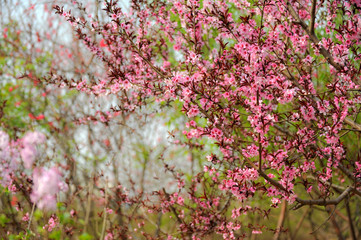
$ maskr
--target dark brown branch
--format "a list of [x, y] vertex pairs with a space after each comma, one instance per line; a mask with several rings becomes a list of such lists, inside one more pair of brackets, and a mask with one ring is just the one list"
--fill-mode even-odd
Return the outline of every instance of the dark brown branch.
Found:
[[352, 238], [352, 240], [356, 240], [357, 239], [355, 231], [353, 224], [353, 221], [350, 209], [349, 203], [350, 202], [346, 201], [346, 208], [348, 217], [348, 221], [349, 225]]
[[315, 21], [316, 15], [316, 10], [317, 0], [313, 0], [312, 2], [311, 15], [310, 30], [309, 29], [310, 34], [314, 34]]
[[[265, 173], [261, 170], [260, 170], [258, 171], [260, 175], [274, 186], [283, 191], [288, 192], [280, 183], [273, 179], [266, 175], [268, 174]], [[255, 169], [257, 169], [256, 167]]]
[[332, 205], [336, 205], [346, 198], [349, 194], [349, 193], [353, 191], [353, 189], [352, 187], [348, 187], [340, 196], [335, 199], [325, 200], [327, 199], [316, 199], [306, 200], [298, 198], [295, 200], [300, 204], [296, 205], [293, 209], [298, 209], [302, 207], [302, 206], [309, 205], [316, 205], [323, 206]]

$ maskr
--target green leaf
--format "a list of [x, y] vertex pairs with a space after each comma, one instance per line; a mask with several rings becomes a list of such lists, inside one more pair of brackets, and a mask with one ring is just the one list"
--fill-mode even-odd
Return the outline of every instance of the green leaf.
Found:
[[79, 240], [92, 240], [93, 238], [93, 236], [87, 233], [83, 233], [79, 238]]
[[70, 213], [66, 212], [65, 213], [60, 215], [59, 218], [60, 218], [60, 222], [64, 224], [69, 223], [71, 219]]
[[59, 230], [55, 231], [53, 231], [49, 236], [50, 239], [54, 239], [57, 240], [61, 239], [61, 231]]
[[6, 227], [5, 226], [10, 220], [11, 219], [7, 218], [5, 214], [1, 214], [0, 217], [0, 224], [2, 227]]
[[38, 208], [34, 213], [34, 219], [38, 220], [44, 217], [43, 216], [42, 210], [41, 212]]

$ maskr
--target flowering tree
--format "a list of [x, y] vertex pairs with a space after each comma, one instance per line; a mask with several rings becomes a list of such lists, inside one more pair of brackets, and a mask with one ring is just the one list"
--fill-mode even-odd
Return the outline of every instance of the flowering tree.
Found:
[[[314, 235], [329, 219], [339, 240], [346, 236], [356, 240], [359, 235], [360, 223], [353, 212], [359, 208], [361, 160], [359, 155], [360, 119], [360, 38], [361, 4], [357, 1], [307, 1], [209, 1], [153, 1], [133, 0], [129, 8], [121, 7], [117, 1], [109, 0], [102, 5], [107, 16], [89, 15], [83, 5], [75, 1], [78, 13], [59, 6], [53, 8], [70, 22], [80, 40], [98, 60], [94, 69], [105, 69], [106, 73], [87, 78], [80, 75], [69, 76], [60, 69], [53, 69], [50, 75], [40, 78], [26, 74], [22, 77], [34, 78], [48, 86], [56, 85], [98, 96], [115, 96], [118, 105], [102, 109], [92, 116], [85, 117], [79, 121], [85, 124], [89, 120], [112, 124], [117, 116], [127, 114], [149, 106], [160, 109], [170, 106], [181, 109], [187, 119], [183, 136], [174, 133], [174, 143], [189, 149], [191, 163], [199, 153], [210, 151], [200, 170], [194, 167], [189, 175], [164, 160], [165, 152], [161, 152], [156, 158], [164, 162], [164, 169], [177, 183], [171, 188], [163, 187], [147, 193], [145, 187], [131, 192], [120, 186], [109, 189], [107, 180], [97, 195], [93, 190], [103, 175], [93, 175], [88, 195], [83, 228], [71, 222], [63, 222], [72, 237], [88, 231], [91, 199], [97, 199], [105, 209], [98, 214], [104, 223], [101, 233], [93, 232], [94, 237], [119, 238], [144, 237], [149, 239], [166, 238], [200, 239], [218, 234], [225, 239], [244, 238], [269, 231], [278, 240], [283, 232], [294, 238], [307, 215]], [[55, 169], [34, 171], [33, 190], [40, 189], [44, 179], [50, 178], [55, 181], [53, 190], [66, 190]], [[40, 207], [45, 199], [53, 199], [55, 192], [39, 192], [30, 196]], [[284, 227], [286, 215], [300, 219], [295, 229]], [[324, 223], [315, 228], [315, 209], [325, 212]], [[275, 218], [274, 212], [279, 213], [277, 224], [268, 224], [262, 219]], [[48, 232], [58, 220], [54, 215], [49, 221]], [[173, 219], [170, 224], [162, 224], [162, 218]], [[147, 164], [148, 155], [144, 155], [143, 170]], [[24, 155], [31, 149], [24, 145]], [[79, 213], [72, 212], [72, 216], [81, 218]], [[348, 230], [345, 234], [341, 231], [345, 225]], [[107, 214], [116, 216], [111, 221]], [[336, 219], [335, 212], [343, 221]], [[299, 211], [306, 209], [299, 217]], [[294, 211], [288, 213], [287, 207]]]
[[[189, 119], [187, 126], [190, 130], [184, 131], [190, 145], [201, 139], [212, 139], [218, 146], [220, 150], [208, 156], [209, 163], [204, 167], [204, 172], [192, 181], [192, 190], [188, 190], [187, 203], [175, 193], [170, 195], [164, 191], [157, 192], [162, 199], [162, 211], [172, 211], [176, 216], [182, 236], [200, 237], [215, 231], [230, 239], [242, 236], [240, 214], [258, 210], [251, 204], [254, 199], [269, 199], [268, 205], [276, 207], [283, 201], [289, 202], [294, 210], [306, 206], [323, 206], [333, 216], [336, 207], [343, 206], [346, 210], [349, 223], [349, 236], [356, 240], [355, 222], [350, 210], [360, 194], [360, 166], [358, 139], [361, 128], [358, 115], [360, 107], [360, 59], [359, 42], [361, 14], [359, 1], [273, 1], [132, 1], [130, 9], [126, 10], [119, 7], [117, 1], [104, 1], [104, 8], [109, 20], [103, 25], [94, 18], [79, 18], [61, 7], [55, 7], [56, 12], [62, 15], [75, 27], [78, 36], [90, 50], [108, 69], [107, 75], [94, 81], [70, 80], [55, 74], [47, 78], [48, 82], [63, 82], [89, 93], [99, 95], [114, 94], [123, 100], [115, 111], [131, 111], [153, 101], [165, 104], [176, 102]], [[220, 188], [223, 193], [217, 197], [206, 191], [201, 194], [196, 190], [198, 184], [207, 184], [212, 188]], [[232, 216], [228, 219], [223, 211], [228, 204], [225, 196], [238, 200], [238, 208], [234, 208]], [[192, 218], [187, 218], [184, 212], [186, 208], [194, 210], [188, 212]], [[277, 236], [283, 221], [280, 216], [280, 224], [275, 231]], [[263, 227], [248, 226], [256, 232]], [[335, 228], [339, 229], [338, 223], [333, 221]]]

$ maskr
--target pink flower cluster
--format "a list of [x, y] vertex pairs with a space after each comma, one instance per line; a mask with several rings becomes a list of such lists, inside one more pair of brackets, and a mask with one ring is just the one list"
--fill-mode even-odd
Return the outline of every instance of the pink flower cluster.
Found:
[[67, 184], [62, 181], [62, 176], [57, 168], [54, 167], [50, 169], [40, 168], [34, 169], [33, 178], [34, 185], [33, 190], [31, 196], [31, 200], [38, 205], [40, 209], [52, 210], [56, 209], [56, 196], [60, 191], [64, 192], [68, 190]]
[[22, 140], [23, 146], [20, 152], [25, 167], [29, 169], [31, 168], [35, 160], [37, 153], [36, 145], [39, 144], [43, 143], [45, 141], [45, 137], [46, 136], [41, 133], [37, 132], [29, 132], [24, 136]]
[[52, 216], [49, 220], [47, 224], [44, 227], [43, 225], [43, 229], [47, 230], [48, 232], [52, 232], [55, 227], [59, 224], [59, 221], [57, 217], [56, 216]]
[[239, 200], [243, 200], [248, 198], [248, 196], [252, 195], [255, 193], [256, 189], [254, 183], [254, 181], [258, 179], [259, 175], [256, 169], [251, 168], [247, 168], [241, 169], [242, 168], [237, 168], [232, 170], [228, 170], [227, 177], [227, 179], [223, 180], [223, 184], [219, 186], [221, 187], [219, 188], [226, 190], [230, 190], [234, 196], [236, 196]]

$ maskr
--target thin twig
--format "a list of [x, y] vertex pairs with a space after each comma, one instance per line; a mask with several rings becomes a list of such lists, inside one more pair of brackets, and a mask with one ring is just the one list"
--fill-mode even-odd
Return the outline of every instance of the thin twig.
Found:
[[91, 200], [93, 189], [93, 181], [91, 181], [90, 184], [88, 194], [87, 205], [86, 210], [86, 214], [84, 228], [84, 232], [88, 231], [87, 230], [87, 228], [89, 221], [90, 212], [91, 204]]
[[103, 240], [105, 235], [106, 222], [107, 212], [107, 204], [108, 198], [107, 191], [108, 183], [108, 179], [106, 179], [106, 184], [104, 189], [105, 193], [105, 201], [104, 210], [103, 225], [102, 227], [101, 238], [99, 239]]
[[278, 240], [280, 236], [283, 224], [285, 219], [285, 215], [287, 210], [287, 201], [285, 200], [283, 200], [282, 205], [281, 212], [278, 220], [276, 232], [273, 238], [274, 240]]
[[[334, 216], [335, 210], [336, 210], [336, 206], [335, 206], [332, 212], [329, 217], [323, 224], [319, 226], [317, 230], [323, 225], [330, 219], [331, 219], [333, 225], [339, 240], [344, 240], [344, 238], [342, 234], [342, 232]], [[330, 213], [330, 209], [325, 208], [327, 209], [326, 210]]]
[[[325, 224], [331, 219], [333, 221], [334, 225], [335, 225], [334, 220], [334, 216], [333, 216], [335, 212], [336, 208], [336, 205], [331, 213], [325, 221], [309, 234], [313, 234], [315, 233]], [[334, 226], [339, 229], [337, 224], [336, 222], [337, 227], [336, 226]], [[331, 211], [327, 210], [328, 213], [330, 213], [330, 212]]]
[[298, 231], [302, 225], [303, 222], [305, 218], [309, 212], [311, 208], [308, 208], [303, 214], [295, 229], [295, 230], [291, 238], [292, 239], [296, 239], [296, 238]]
[[31, 223], [33, 215], [35, 209], [35, 205], [36, 205], [34, 202], [33, 204], [30, 216], [28, 225], [27, 229], [30, 230]]
[[349, 203], [350, 202], [346, 201], [346, 208], [348, 217], [348, 221], [349, 225], [352, 238], [352, 240], [356, 240], [357, 239], [356, 236], [355, 230], [353, 225], [353, 221], [350, 209]]

